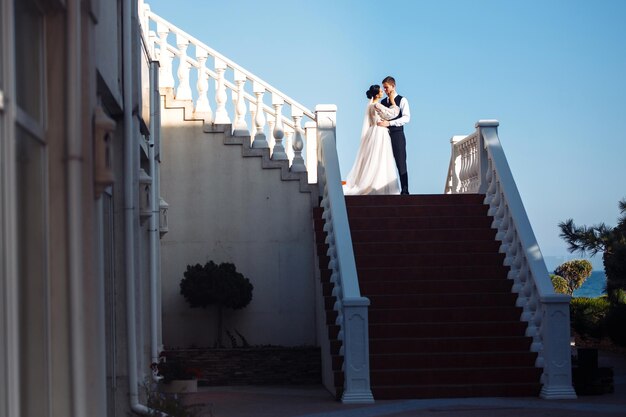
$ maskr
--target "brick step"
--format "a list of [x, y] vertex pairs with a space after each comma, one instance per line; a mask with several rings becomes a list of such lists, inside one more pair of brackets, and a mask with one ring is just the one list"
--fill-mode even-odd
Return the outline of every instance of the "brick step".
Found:
[[528, 324], [518, 321], [495, 321], [498, 318], [494, 318], [494, 321], [474, 322], [453, 322], [443, 323], [437, 322], [421, 323], [382, 323], [369, 325], [369, 335], [371, 339], [417, 338], [421, 337], [426, 338], [449, 337], [452, 335], [459, 338], [470, 337], [488, 337], [496, 334], [502, 337], [513, 337], [523, 335]]
[[[439, 266], [443, 265], [450, 266], [499, 266], [503, 264], [505, 258], [505, 254], [497, 253], [458, 254], [454, 256], [446, 253], [436, 254], [412, 254], [390, 255], [360, 255], [355, 257], [357, 269], [361, 268], [382, 267], [402, 267]], [[321, 255], [319, 260], [322, 261]]]
[[[500, 242], [493, 240], [487, 241], [447, 241], [423, 242], [419, 241], [413, 242], [353, 242], [354, 255], [375, 255], [398, 254], [425, 254], [446, 253], [455, 256], [459, 254], [488, 253], [497, 253], [501, 244]], [[323, 250], [323, 245], [318, 245], [318, 253], [325, 254], [327, 249]]]
[[[382, 267], [391, 267], [395, 268], [406, 267], [435, 267], [443, 265], [450, 266], [502, 266], [506, 254], [495, 253], [459, 254], [453, 255], [445, 253], [431, 254], [410, 254], [392, 255], [388, 254], [382, 255], [361, 255], [355, 256], [355, 260], [357, 269], [363, 268]], [[318, 254], [320, 265], [329, 265], [330, 257], [324, 254]]]
[[390, 354], [370, 355], [370, 369], [374, 370], [385, 369], [397, 369], [452, 368], [472, 368], [505, 367], [534, 367], [537, 354], [527, 351], [522, 351], [514, 352], [458, 353], [441, 353], [415, 354], [411, 353], [399, 354]]
[[384, 295], [372, 294], [365, 294], [370, 300], [370, 310], [385, 308], [413, 308], [428, 307], [453, 308], [498, 306], [504, 308], [509, 307], [514, 308], [517, 295], [510, 293], [480, 293], [469, 296], [466, 294], [445, 294], [441, 295], [423, 294]]
[[361, 206], [384, 205], [398, 206], [401, 205], [443, 205], [466, 204], [483, 204], [485, 198], [485, 194], [424, 194], [422, 195], [383, 195], [361, 196], [346, 196], [345, 199], [347, 207]]
[[502, 265], [494, 266], [485, 266], [481, 265], [469, 266], [449, 266], [448, 265], [427, 267], [423, 266], [409, 267], [381, 267], [371, 268], [359, 267], [358, 272], [359, 282], [377, 281], [382, 278], [392, 280], [438, 280], [461, 279], [502, 279], [507, 276], [508, 268]]
[[518, 337], [477, 337], [461, 338], [457, 337], [441, 338], [418, 338], [378, 339], [370, 338], [370, 355], [383, 354], [418, 353], [442, 353], [489, 352], [496, 351], [500, 352], [509, 351], [521, 351], [530, 350], [531, 338], [520, 336]]
[[533, 367], [505, 367], [499, 368], [483, 368], [458, 368], [430, 369], [403, 369], [381, 370], [371, 370], [370, 375], [371, 386], [386, 386], [409, 385], [416, 386], [424, 385], [469, 384], [480, 384], [535, 383], [539, 381], [541, 370]]
[[402, 206], [357, 206], [347, 207], [348, 216], [350, 220], [358, 218], [370, 218], [399, 217], [406, 218], [428, 216], [446, 217], [455, 216], [487, 216], [488, 207], [481, 204], [460, 204], [458, 205], [424, 205], [410, 206], [406, 205]]
[[[489, 229], [493, 221], [492, 218], [485, 216], [448, 216], [444, 217], [428, 216], [420, 217], [388, 217], [366, 218], [349, 218], [350, 231], [358, 231], [368, 230], [377, 231], [391, 231], [398, 230], [405, 231], [419, 229], [453, 229], [484, 228]], [[436, 237], [437, 233], [431, 233], [429, 237]]]
[[504, 321], [515, 321], [520, 319], [522, 309], [518, 307], [514, 307], [503, 309], [500, 307], [482, 307], [450, 308], [406, 308], [380, 309], [370, 308], [368, 311], [368, 318], [369, 324], [410, 323], [437, 322], [441, 323], [460, 322], [491, 321], [495, 318]]
[[517, 384], [482, 384], [460, 385], [445, 385], [413, 386], [409, 385], [401, 386], [372, 386], [372, 392], [374, 397], [378, 400], [401, 399], [449, 398], [480, 397], [538, 397], [541, 386], [538, 382], [537, 383]]
[[[490, 223], [487, 228], [484, 223], [480, 227], [472, 227], [456, 228], [446, 227], [418, 228], [402, 227], [398, 230], [361, 230], [351, 229], [351, 236], [354, 244], [372, 242], [380, 243], [393, 242], [413, 242], [417, 241], [426, 242], [455, 241], [494, 241], [497, 230], [490, 228]], [[318, 242], [324, 242], [325, 236], [322, 232], [315, 232], [319, 233], [316, 237]]]
[[[505, 279], [461, 279], [439, 280], [413, 280], [409, 279], [401, 280], [396, 280], [389, 276], [381, 274], [381, 280], [360, 281], [360, 285], [361, 293], [365, 296], [376, 294], [382, 295], [411, 294], [447, 294], [451, 292], [468, 294], [491, 293], [511, 293], [512, 281]], [[330, 291], [332, 291], [332, 284], [322, 284], [327, 285]]]

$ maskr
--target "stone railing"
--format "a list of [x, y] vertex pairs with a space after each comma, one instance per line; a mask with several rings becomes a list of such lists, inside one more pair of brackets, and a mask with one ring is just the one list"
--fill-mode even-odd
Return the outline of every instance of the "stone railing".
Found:
[[572, 385], [569, 310], [569, 296], [555, 293], [542, 255], [520, 197], [497, 133], [498, 122], [494, 120], [482, 120], [476, 123], [476, 132], [464, 138], [456, 137], [452, 138], [452, 153], [449, 172], [444, 193], [484, 193], [489, 215], [493, 217], [492, 227], [497, 230], [496, 238], [501, 242], [500, 252], [505, 254], [504, 265], [511, 267], [507, 277], [513, 281], [512, 291], [517, 294], [517, 305], [523, 308], [521, 319], [527, 323], [526, 335], [532, 338], [531, 350], [537, 353], [536, 367], [543, 368], [541, 397], [548, 399], [564, 399], [577, 398]]
[[[171, 89], [176, 100], [194, 101], [194, 118], [213, 124], [231, 124], [233, 136], [250, 136], [252, 148], [269, 148], [272, 160], [289, 160], [292, 172], [305, 172], [306, 168], [302, 153], [316, 156], [315, 143], [309, 145], [304, 149], [304, 132], [301, 126], [302, 119], [314, 121], [316, 116], [310, 110], [227, 58], [151, 11], [149, 5], [144, 4], [141, 19], [142, 33], [152, 59], [160, 62], [159, 79], [159, 89]], [[285, 105], [289, 110], [290, 118], [283, 114]], [[271, 96], [270, 104], [266, 103], [267, 95]], [[315, 160], [307, 163], [315, 165]], [[308, 181], [314, 183], [314, 177]]]
[[359, 286], [345, 201], [343, 193], [336, 144], [336, 105], [318, 105], [316, 109], [318, 153], [318, 182], [322, 198], [321, 205], [323, 209], [324, 229], [327, 235], [326, 242], [328, 244], [329, 268], [332, 272], [330, 281], [334, 284], [333, 294], [337, 300], [334, 307], [338, 314], [336, 324], [340, 326], [338, 339], [343, 343], [339, 353], [344, 356], [344, 391], [342, 397], [343, 403], [363, 403], [374, 402], [370, 387], [368, 324], [368, 313], [369, 299], [361, 296]]

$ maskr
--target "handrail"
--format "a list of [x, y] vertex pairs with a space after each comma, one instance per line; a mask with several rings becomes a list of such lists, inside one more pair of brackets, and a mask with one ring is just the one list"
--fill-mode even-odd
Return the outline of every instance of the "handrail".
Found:
[[374, 401], [370, 387], [369, 363], [368, 314], [369, 299], [362, 297], [360, 292], [345, 199], [341, 185], [341, 177], [336, 146], [336, 105], [317, 105], [316, 110], [318, 151], [318, 181], [322, 198], [321, 205], [323, 209], [324, 229], [327, 234], [326, 242], [329, 248], [327, 253], [330, 259], [331, 281], [334, 285], [333, 293], [338, 298], [334, 307], [338, 314], [336, 322], [340, 327], [338, 339], [342, 341], [343, 345], [340, 351], [344, 357], [344, 391], [342, 395], [342, 403], [370, 403]]
[[527, 322], [526, 336], [532, 337], [531, 351], [537, 352], [536, 366], [543, 368], [541, 397], [548, 399], [564, 399], [577, 398], [572, 386], [569, 329], [569, 296], [555, 293], [541, 252], [497, 134], [498, 120], [481, 120], [476, 123], [476, 132], [464, 139], [452, 141], [452, 156], [446, 184], [446, 193], [485, 193], [485, 204], [489, 206], [488, 214], [493, 217], [492, 227], [497, 230], [496, 239], [501, 241], [500, 252], [505, 254], [504, 265], [511, 267], [507, 277], [513, 281], [512, 291], [518, 295], [516, 304], [522, 308], [521, 320]]

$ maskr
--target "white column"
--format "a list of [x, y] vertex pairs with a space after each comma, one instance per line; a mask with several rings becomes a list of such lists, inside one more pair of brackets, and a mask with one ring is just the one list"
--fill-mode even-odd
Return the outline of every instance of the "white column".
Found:
[[274, 115], [270, 114], [269, 114], [265, 117], [267, 117], [267, 121], [269, 128], [268, 146], [270, 150], [270, 155], [272, 155], [274, 148], [276, 142], [273, 133], [274, 132], [275, 120]]
[[225, 62], [218, 58], [215, 58], [215, 69], [217, 74], [216, 87], [216, 107], [217, 105], [214, 124], [230, 124], [231, 122], [226, 110], [226, 102], [227, 98], [224, 73], [227, 67]]
[[209, 85], [208, 80], [209, 76], [205, 66], [208, 56], [208, 52], [199, 46], [196, 46], [196, 57], [199, 63], [198, 70], [197, 88], [198, 90], [198, 99], [196, 103], [195, 114], [204, 115], [205, 123], [212, 123], [212, 109], [211, 109], [208, 97], [208, 87]]
[[176, 34], [179, 60], [179, 65], [177, 73], [179, 84], [176, 93], [176, 100], [192, 100], [192, 97], [189, 79], [190, 66], [187, 57], [187, 49], [190, 41], [180, 34]]
[[308, 167], [308, 180], [309, 184], [314, 184], [318, 183], [318, 156], [316, 122], [314, 121], [307, 121], [305, 124], [306, 162], [306, 166]]
[[250, 145], [252, 146], [253, 141], [255, 137], [257, 131], [256, 124], [255, 119], [256, 121], [256, 104], [252, 102], [250, 104], [250, 118], [251, 122], [250, 137]]
[[300, 121], [303, 115], [303, 111], [299, 109], [292, 106], [292, 116], [294, 123], [294, 136], [293, 143], [292, 147], [294, 155], [291, 167], [291, 171], [296, 172], [306, 172], [306, 167], [304, 163], [304, 159], [302, 157], [302, 151], [304, 147], [303, 134], [300, 124]]
[[[244, 85], [246, 81], [246, 77], [245, 74], [238, 70], [234, 70], [234, 78], [237, 89], [236, 93], [235, 110], [235, 120], [233, 126], [233, 136], [247, 136], [250, 134], [245, 120], [246, 110], [246, 102], [245, 98]], [[235, 97], [235, 92], [233, 92], [233, 97]]]
[[570, 324], [569, 303], [570, 297], [562, 294], [543, 296], [541, 300], [543, 319], [540, 332], [543, 339], [543, 354], [544, 362], [543, 385], [540, 396], [545, 399], [577, 399], [572, 383], [570, 335]]
[[255, 81], [253, 84], [253, 91], [256, 97], [256, 112], [254, 120], [255, 126], [255, 130], [254, 141], [252, 144], [253, 148], [269, 148], [269, 146], [264, 132], [265, 120], [263, 108], [263, 96], [265, 89], [261, 84]]
[[285, 126], [285, 133], [284, 144], [285, 152], [287, 156], [289, 162], [289, 166], [291, 166], [294, 156], [293, 146], [293, 142], [294, 130], [289, 127], [290, 126]]
[[276, 94], [274, 93], [272, 96], [272, 104], [274, 108], [275, 112], [275, 124], [273, 130], [273, 136], [275, 140], [275, 144], [273, 148], [272, 159], [275, 160], [289, 160], [286, 153], [282, 142], [285, 134], [283, 125], [282, 116], [282, 107], [284, 104], [284, 99]]
[[157, 26], [157, 31], [159, 38], [159, 54], [158, 58], [160, 63], [159, 76], [159, 87], [168, 88], [173, 88], [175, 84], [172, 71], [172, 61], [173, 55], [171, 51], [169, 51], [167, 39], [169, 32], [169, 28], [164, 24], [158, 21]]

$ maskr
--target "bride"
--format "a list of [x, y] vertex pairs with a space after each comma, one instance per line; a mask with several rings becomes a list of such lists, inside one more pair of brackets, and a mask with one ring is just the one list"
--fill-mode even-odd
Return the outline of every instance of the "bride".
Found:
[[[347, 177], [343, 189], [345, 195], [386, 194], [399, 194], [398, 176], [392, 149], [390, 136], [387, 127], [377, 126], [377, 122], [382, 119], [389, 120], [399, 115], [399, 108], [394, 104], [389, 109], [379, 102], [384, 94], [379, 85], [372, 85], [365, 94], [370, 101], [367, 107], [361, 137], [360, 145], [355, 162]], [[390, 102], [395, 104], [394, 97], [390, 97]]]

